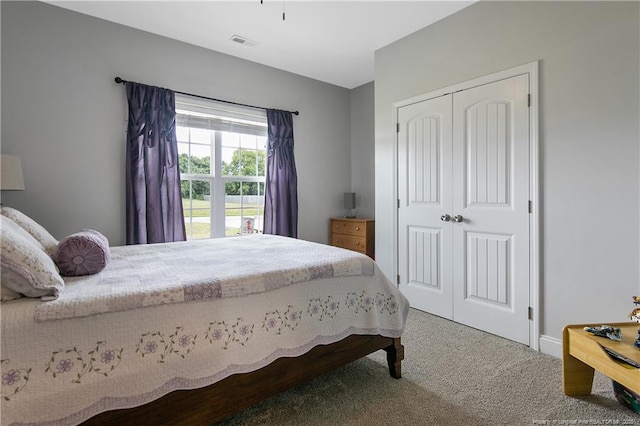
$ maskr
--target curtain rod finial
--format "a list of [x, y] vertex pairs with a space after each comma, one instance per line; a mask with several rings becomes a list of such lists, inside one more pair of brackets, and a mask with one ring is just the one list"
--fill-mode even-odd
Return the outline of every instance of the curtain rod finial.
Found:
[[118, 76], [117, 77], [116, 76], [114, 80], [117, 84], [121, 84], [125, 82]]

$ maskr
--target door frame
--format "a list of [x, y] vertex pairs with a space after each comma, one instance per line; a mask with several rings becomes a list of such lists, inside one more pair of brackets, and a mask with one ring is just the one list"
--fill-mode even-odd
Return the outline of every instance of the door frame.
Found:
[[[530, 243], [529, 252], [529, 271], [530, 293], [529, 297], [531, 312], [529, 340], [529, 346], [535, 350], [539, 350], [540, 342], [540, 274], [540, 233], [539, 136], [539, 61], [532, 62], [449, 86], [416, 96], [392, 103], [392, 117], [393, 129], [398, 129], [399, 123], [398, 116], [399, 108], [431, 99], [524, 74], [529, 74], [530, 91], [529, 126], [530, 148], [529, 157], [530, 165], [529, 188], [532, 205], [529, 220]], [[393, 180], [393, 194], [396, 204], [398, 199], [398, 132], [393, 130]], [[399, 278], [399, 259], [398, 208], [394, 208], [393, 225], [395, 230], [393, 237], [394, 275]]]

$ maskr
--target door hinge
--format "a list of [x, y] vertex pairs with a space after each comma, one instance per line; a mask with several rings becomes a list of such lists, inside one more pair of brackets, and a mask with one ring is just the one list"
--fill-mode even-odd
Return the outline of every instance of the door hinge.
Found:
[[532, 307], [528, 307], [528, 320], [533, 320], [533, 309]]
[[530, 199], [528, 202], [528, 212], [530, 215], [533, 211], [533, 207], [532, 202]]
[[400, 276], [398, 273], [397, 278], [397, 284], [400, 285]]
[[529, 108], [531, 105], [531, 94], [528, 94], [527, 99], [528, 97], [527, 102]]
[[400, 199], [397, 199], [397, 207], [399, 210], [400, 206]]
[[396, 132], [399, 133], [400, 129], [400, 123], [396, 123]]

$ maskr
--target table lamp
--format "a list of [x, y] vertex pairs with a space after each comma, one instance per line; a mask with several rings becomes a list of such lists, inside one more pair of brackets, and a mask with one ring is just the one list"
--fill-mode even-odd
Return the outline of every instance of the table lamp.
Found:
[[18, 156], [2, 154], [0, 164], [0, 191], [10, 190], [15, 191], [20, 190], [24, 190], [25, 188], [21, 163], [21, 158]]
[[356, 216], [355, 212], [356, 204], [356, 193], [350, 192], [345, 192], [344, 195], [344, 207], [346, 212], [345, 217], [348, 218], [355, 218]]

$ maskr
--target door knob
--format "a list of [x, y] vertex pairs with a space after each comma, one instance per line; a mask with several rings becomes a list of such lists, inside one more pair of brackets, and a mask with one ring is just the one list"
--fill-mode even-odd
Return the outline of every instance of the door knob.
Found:
[[453, 221], [459, 223], [463, 222], [464, 219], [462, 215], [456, 215], [453, 217]]
[[447, 222], [451, 220], [451, 216], [448, 214], [443, 214], [440, 219], [442, 220], [440, 221], [444, 221]]

